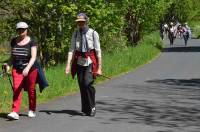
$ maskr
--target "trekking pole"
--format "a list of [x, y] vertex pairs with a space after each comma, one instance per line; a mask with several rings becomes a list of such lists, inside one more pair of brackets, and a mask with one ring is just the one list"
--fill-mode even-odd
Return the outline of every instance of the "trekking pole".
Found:
[[9, 80], [9, 82], [11, 86], [12, 89], [13, 87], [12, 82], [10, 76], [11, 75], [7, 73], [7, 76]]
[[101, 76], [108, 79], [110, 79], [112, 78], [105, 75], [101, 74], [101, 75], [96, 73], [92, 73], [96, 76]]
[[0, 73], [0, 77], [3, 77], [4, 73]]
[[8, 79], [12, 89], [12, 86], [13, 88], [12, 82], [10, 78], [10, 74], [8, 72], [5, 64], [3, 65], [2, 66], [2, 71], [3, 69], [2, 76], [6, 74], [7, 74]]
[[0, 78], [3, 78], [5, 74], [7, 74], [8, 79], [11, 86], [12, 88], [12, 82], [10, 76], [10, 74], [9, 73], [0, 73]]
[[102, 75], [98, 75], [103, 77], [105, 78], [110, 79], [111, 79], [111, 78], [105, 75], [101, 74]]

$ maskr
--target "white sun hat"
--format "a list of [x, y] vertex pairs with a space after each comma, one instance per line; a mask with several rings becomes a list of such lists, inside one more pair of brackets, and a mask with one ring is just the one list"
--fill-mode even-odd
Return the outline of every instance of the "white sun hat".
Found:
[[18, 22], [16, 25], [16, 29], [21, 29], [19, 28], [26, 29], [28, 28], [28, 24], [25, 22]]

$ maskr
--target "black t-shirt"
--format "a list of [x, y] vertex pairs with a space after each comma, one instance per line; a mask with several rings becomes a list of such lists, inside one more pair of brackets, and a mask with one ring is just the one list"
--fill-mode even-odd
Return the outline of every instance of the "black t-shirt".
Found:
[[28, 64], [31, 57], [31, 47], [36, 46], [36, 45], [35, 41], [31, 39], [29, 43], [25, 45], [21, 46], [16, 43], [16, 38], [13, 38], [11, 42], [11, 54], [13, 67], [20, 70], [24, 70], [22, 69], [25, 68], [27, 64]]

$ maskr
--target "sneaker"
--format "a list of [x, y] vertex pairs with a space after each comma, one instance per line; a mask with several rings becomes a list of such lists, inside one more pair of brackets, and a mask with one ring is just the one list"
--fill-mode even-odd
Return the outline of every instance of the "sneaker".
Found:
[[7, 117], [8, 119], [13, 120], [18, 120], [19, 119], [19, 115], [15, 112], [12, 112], [8, 114]]
[[90, 116], [94, 117], [96, 113], [96, 108], [94, 108], [96, 107], [92, 108], [90, 115]]
[[30, 110], [28, 113], [28, 117], [32, 118], [36, 117], [36, 113], [35, 112]]

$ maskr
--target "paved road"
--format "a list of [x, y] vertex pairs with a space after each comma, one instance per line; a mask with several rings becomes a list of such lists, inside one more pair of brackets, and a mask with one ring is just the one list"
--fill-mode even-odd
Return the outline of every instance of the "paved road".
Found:
[[7, 121], [2, 114], [0, 120], [0, 132], [200, 132], [200, 40], [190, 40], [188, 47], [184, 47], [182, 40], [176, 40], [174, 46], [167, 46], [159, 57], [151, 63], [137, 69], [137, 70], [113, 79], [97, 86], [97, 115], [94, 117], [82, 117], [79, 112], [80, 106], [80, 96], [77, 94], [61, 98], [48, 103], [44, 104], [38, 106], [37, 118], [33, 119], [29, 119], [23, 112], [19, 121]]

